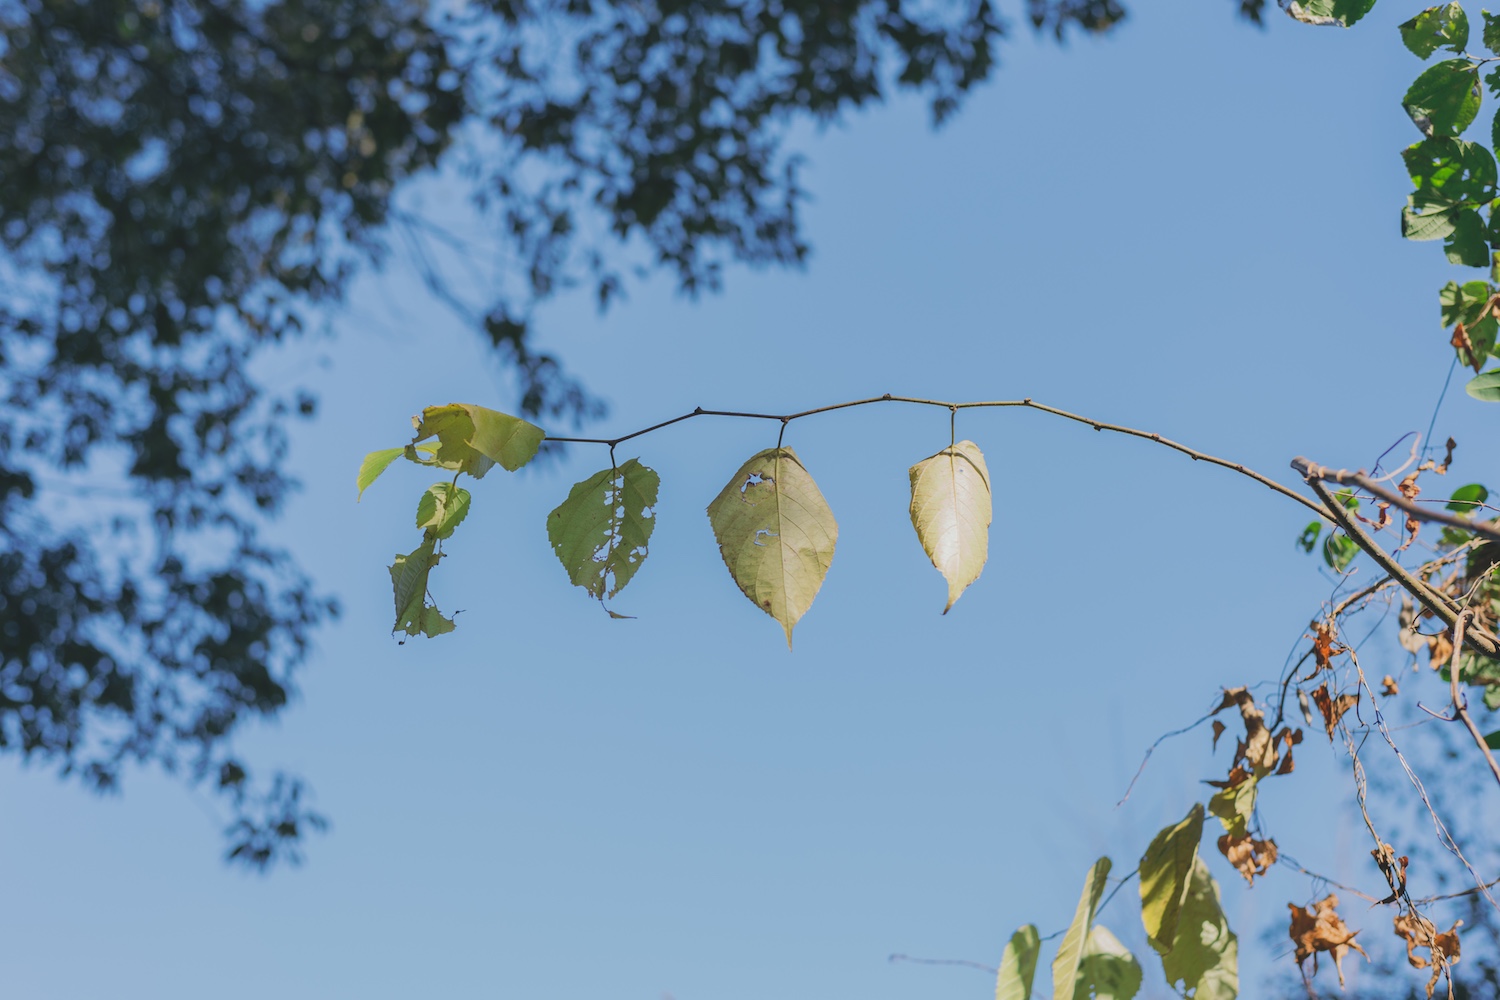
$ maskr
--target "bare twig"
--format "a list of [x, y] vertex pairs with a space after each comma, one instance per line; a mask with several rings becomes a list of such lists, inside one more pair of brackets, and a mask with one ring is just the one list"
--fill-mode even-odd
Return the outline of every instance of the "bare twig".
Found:
[[1462, 720], [1478, 747], [1485, 757], [1498, 783], [1500, 783], [1500, 766], [1467, 709], [1466, 698], [1462, 697], [1459, 678], [1462, 645], [1466, 623], [1473, 613], [1470, 609], [1465, 609], [1458, 614], [1454, 623], [1454, 651], [1449, 658], [1450, 688], [1452, 701], [1455, 713]]
[[1292, 468], [1302, 474], [1311, 482], [1315, 480], [1355, 486], [1405, 511], [1416, 519], [1438, 523], [1468, 531], [1495, 541], [1500, 541], [1500, 531], [1491, 525], [1420, 507], [1415, 502], [1396, 491], [1389, 490], [1361, 471], [1333, 470], [1299, 456], [1292, 461]]

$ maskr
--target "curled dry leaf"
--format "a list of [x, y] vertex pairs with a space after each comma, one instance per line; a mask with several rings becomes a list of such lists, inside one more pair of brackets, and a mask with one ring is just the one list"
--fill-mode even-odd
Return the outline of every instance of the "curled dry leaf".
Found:
[[1315, 672], [1332, 668], [1332, 658], [1347, 651], [1346, 647], [1337, 644], [1337, 630], [1334, 622], [1328, 621], [1314, 624], [1313, 647], [1316, 666]]
[[1322, 715], [1327, 733], [1331, 742], [1335, 730], [1340, 720], [1358, 701], [1357, 696], [1349, 694], [1340, 695], [1337, 699], [1331, 698], [1326, 682], [1312, 692], [1311, 697]]
[[1221, 853], [1246, 879], [1248, 883], [1253, 884], [1255, 876], [1264, 874], [1269, 867], [1277, 860], [1278, 850], [1273, 839], [1258, 840], [1246, 835], [1236, 837], [1226, 833], [1218, 838], [1218, 847]]
[[1378, 847], [1370, 852], [1392, 891], [1389, 896], [1379, 901], [1376, 905], [1383, 905], [1395, 902], [1406, 894], [1407, 871], [1410, 858], [1405, 855], [1397, 856], [1394, 849], [1390, 844], [1381, 842]]
[[1397, 682], [1392, 675], [1388, 674], [1382, 678], [1382, 695], [1387, 697], [1399, 694], [1399, 687]]
[[1446, 440], [1446, 452], [1442, 461], [1436, 466], [1434, 471], [1440, 475], [1445, 475], [1452, 464], [1456, 442], [1451, 436]]
[[[1413, 911], [1399, 914], [1394, 919], [1395, 934], [1405, 940], [1409, 964], [1415, 969], [1432, 968], [1432, 974], [1426, 986], [1426, 996], [1432, 998], [1438, 979], [1446, 973], [1451, 977], [1451, 967], [1460, 961], [1460, 941], [1457, 930], [1465, 921], [1457, 920], [1448, 932], [1438, 933], [1434, 924], [1424, 916]], [[1416, 954], [1415, 948], [1426, 947], [1430, 954], [1426, 957]]]
[[1339, 900], [1336, 894], [1330, 894], [1309, 908], [1289, 902], [1290, 918], [1289, 934], [1296, 947], [1296, 961], [1300, 970], [1308, 956], [1313, 958], [1313, 975], [1317, 973], [1319, 953], [1329, 953], [1334, 960], [1341, 988], [1345, 982], [1341, 964], [1343, 958], [1351, 949], [1368, 958], [1367, 954], [1354, 939], [1359, 931], [1351, 931], [1336, 912]]
[[1212, 739], [1212, 748], [1216, 749], [1217, 743], [1220, 737], [1227, 728], [1223, 722], [1216, 719], [1212, 723], [1213, 736]]

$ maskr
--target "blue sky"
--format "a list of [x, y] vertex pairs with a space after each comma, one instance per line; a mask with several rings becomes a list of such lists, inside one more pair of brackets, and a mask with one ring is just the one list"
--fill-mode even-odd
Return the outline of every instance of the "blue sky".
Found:
[[[10, 758], [0, 761], [0, 951], [9, 995], [29, 1000], [478, 997], [640, 1000], [983, 1000], [994, 986], [980, 971], [887, 962], [892, 953], [993, 962], [1018, 924], [1063, 928], [1095, 856], [1129, 872], [1154, 830], [1181, 817], [1225, 766], [1202, 730], [1163, 745], [1126, 806], [1114, 807], [1151, 740], [1200, 716], [1222, 686], [1273, 679], [1331, 583], [1292, 543], [1308, 513], [1257, 485], [1158, 448], [1021, 410], [961, 413], [957, 431], [983, 448], [996, 489], [989, 567], [952, 611], [909, 526], [906, 468], [948, 444], [946, 412], [873, 406], [793, 423], [787, 433], [841, 524], [833, 569], [788, 654], [778, 626], [744, 600], [722, 568], [703, 509], [744, 459], [775, 442], [774, 424], [694, 420], [621, 447], [658, 471], [663, 483], [650, 559], [614, 606], [638, 619], [613, 622], [568, 581], [546, 542], [544, 516], [608, 455], [576, 446], [562, 466], [484, 479], [432, 585], [442, 609], [464, 609], [454, 635], [398, 646], [390, 636], [389, 556], [416, 546], [410, 511], [429, 476], [399, 465], [354, 505], [353, 472], [364, 452], [404, 442], [412, 412], [454, 400], [512, 409], [507, 379], [477, 343], [398, 269], [359, 284], [330, 341], [311, 341], [265, 364], [269, 378], [305, 380], [322, 394], [321, 417], [298, 431], [291, 460], [305, 487], [275, 531], [346, 610], [320, 637], [295, 708], [240, 740], [251, 761], [304, 773], [334, 825], [300, 868], [260, 879], [223, 866], [212, 804], [153, 772], [131, 775], [122, 797], [100, 800]], [[1395, 221], [1407, 185], [1398, 151], [1417, 137], [1398, 100], [1419, 69], [1393, 28], [1412, 11], [1385, 3], [1352, 32], [1302, 27], [1273, 12], [1266, 32], [1237, 21], [1230, 2], [1141, 4], [1113, 38], [1058, 47], [1017, 30], [996, 77], [939, 133], [910, 99], [793, 138], [809, 159], [806, 228], [817, 249], [805, 273], [731, 271], [726, 293], [691, 304], [654, 279], [602, 319], [580, 295], [543, 313], [543, 341], [613, 407], [600, 433], [628, 431], [697, 406], [787, 411], [886, 392], [967, 400], [1029, 397], [1092, 416], [1156, 431], [1294, 483], [1287, 462], [1300, 453], [1334, 466], [1367, 466], [1405, 431], [1425, 429], [1448, 366], [1435, 292], [1454, 272], [1436, 246], [1404, 243]], [[1312, 868], [1365, 884], [1376, 877], [1347, 797], [1347, 761], [1314, 737], [1260, 802], [1279, 844]], [[1280, 868], [1251, 890], [1208, 848], [1241, 949], [1247, 992], [1284, 955], [1257, 937], [1311, 892], [1307, 879]], [[1495, 468], [1496, 446], [1476, 433], [1492, 415], [1454, 387], [1437, 429], [1460, 440], [1454, 487]], [[1143, 952], [1132, 887], [1100, 919]], [[435, 212], [455, 211], [457, 190], [430, 183], [419, 194]], [[1383, 648], [1365, 662], [1376, 677], [1401, 661]]]

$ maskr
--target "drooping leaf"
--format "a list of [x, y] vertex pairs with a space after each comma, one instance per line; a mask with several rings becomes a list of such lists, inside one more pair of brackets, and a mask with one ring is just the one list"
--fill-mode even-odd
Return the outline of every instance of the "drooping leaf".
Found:
[[548, 538], [572, 583], [600, 602], [622, 591], [647, 557], [649, 540], [656, 524], [653, 509], [657, 501], [660, 479], [656, 472], [633, 458], [615, 467], [606, 469], [573, 486], [565, 501], [550, 513], [547, 520]]
[[1421, 59], [1429, 58], [1438, 48], [1447, 48], [1456, 53], [1462, 53], [1467, 45], [1469, 34], [1469, 22], [1463, 9], [1457, 2], [1428, 8], [1398, 27], [1406, 47]]
[[1091, 867], [1072, 922], [1065, 934], [1052, 964], [1053, 994], [1055, 998], [1073, 997], [1077, 976], [1111, 865], [1109, 858], [1101, 857]]
[[1212, 796], [1208, 805], [1208, 811], [1220, 819], [1227, 833], [1234, 837], [1244, 836], [1248, 831], [1248, 823], [1253, 813], [1257, 792], [1258, 777], [1251, 775], [1232, 787], [1222, 789]]
[[472, 404], [451, 404], [425, 408], [421, 416], [412, 418], [415, 429], [414, 444], [435, 435], [438, 439], [438, 449], [428, 464], [466, 472], [479, 479], [496, 463], [509, 471], [519, 469], [534, 457], [544, 437], [542, 429], [519, 418]]
[[944, 610], [945, 615], [966, 588], [978, 578], [987, 559], [989, 526], [992, 520], [992, 498], [989, 474], [981, 451], [973, 442], [964, 440], [911, 467], [909, 473], [911, 492], [910, 515], [920, 541], [932, 562], [948, 581], [948, 600]]
[[1473, 514], [1477, 506], [1487, 501], [1489, 494], [1487, 488], [1481, 484], [1474, 483], [1461, 487], [1452, 494], [1450, 501], [1446, 506], [1448, 510], [1457, 512], [1461, 514]]
[[1472, 123], [1480, 108], [1481, 92], [1478, 68], [1466, 59], [1450, 59], [1427, 68], [1411, 85], [1403, 99], [1403, 106], [1420, 131], [1430, 137], [1438, 136], [1457, 137]]
[[1465, 388], [1467, 393], [1472, 397], [1481, 401], [1500, 402], [1500, 368], [1479, 375], [1467, 382]]
[[403, 447], [374, 451], [367, 454], [362, 461], [357, 476], [357, 502], [362, 498], [362, 494], [389, 466], [397, 458], [404, 453]]
[[1033, 982], [1040, 951], [1039, 933], [1035, 925], [1027, 925], [1015, 931], [1003, 952], [997, 979], [996, 1000], [1030, 1000]]
[[783, 625], [790, 649], [794, 626], [810, 607], [832, 562], [837, 536], [836, 521], [809, 473], [791, 448], [765, 449], [747, 461], [706, 509], [723, 559], [739, 588], [756, 605]]
[[1181, 909], [1195, 865], [1205, 817], [1204, 806], [1196, 803], [1183, 820], [1158, 832], [1142, 857], [1139, 868], [1142, 916], [1149, 944], [1160, 954], [1171, 949], [1176, 936]]
[[450, 483], [445, 482], [432, 485], [420, 498], [416, 516], [416, 525], [438, 540], [447, 539], [466, 516], [470, 506], [471, 496], [469, 492]]
[[1198, 1000], [1235, 1000], [1238, 994], [1237, 953], [1237, 937], [1230, 929], [1221, 907], [1218, 887], [1202, 858], [1196, 858], [1182, 906], [1176, 936], [1169, 951], [1161, 956], [1167, 983]]
[[415, 551], [406, 555], [397, 554], [390, 569], [395, 599], [396, 619], [393, 631], [403, 631], [410, 635], [422, 634], [431, 637], [453, 631], [454, 622], [440, 614], [437, 608], [426, 604], [426, 596], [430, 571], [442, 557], [435, 550], [435, 538], [428, 536]]
[[1095, 925], [1091, 930], [1080, 964], [1073, 994], [1073, 1000], [1130, 1000], [1138, 993], [1142, 982], [1142, 969], [1133, 954], [1104, 925]]
[[1358, 21], [1373, 8], [1375, 0], [1309, 0], [1305, 4], [1295, 0], [1289, 0], [1284, 8], [1291, 17], [1304, 23], [1323, 26], [1349, 27]]

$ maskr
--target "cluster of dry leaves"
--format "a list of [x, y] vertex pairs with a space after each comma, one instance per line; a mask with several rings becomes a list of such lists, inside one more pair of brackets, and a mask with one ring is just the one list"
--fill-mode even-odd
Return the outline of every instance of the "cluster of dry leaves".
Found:
[[[1255, 837], [1249, 828], [1258, 782], [1267, 776], [1291, 773], [1294, 767], [1292, 747], [1302, 741], [1302, 731], [1286, 726], [1273, 734], [1265, 723], [1264, 714], [1246, 687], [1226, 689], [1215, 714], [1233, 706], [1238, 709], [1245, 732], [1238, 740], [1226, 779], [1206, 782], [1219, 790], [1209, 807], [1224, 823], [1227, 832], [1218, 839], [1219, 851], [1251, 884], [1276, 861], [1278, 854], [1274, 840]], [[1216, 718], [1213, 722], [1213, 742], [1215, 746], [1227, 727]]]

